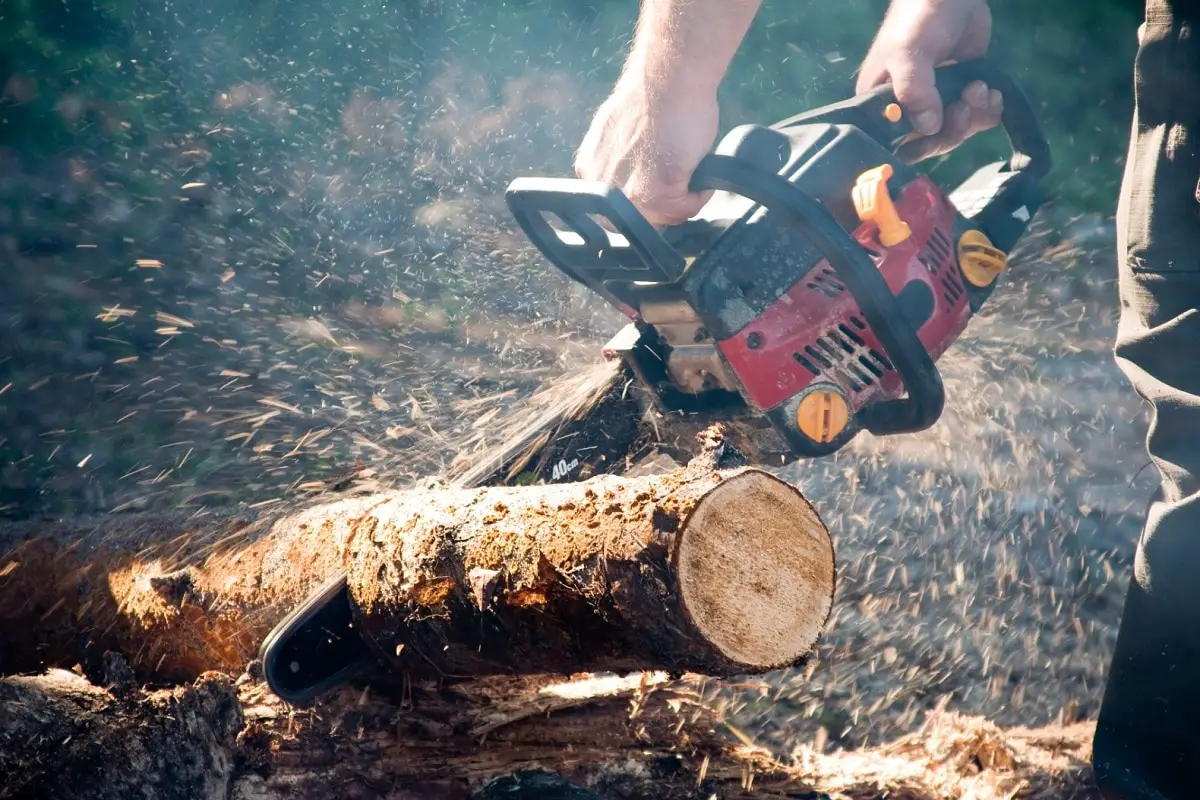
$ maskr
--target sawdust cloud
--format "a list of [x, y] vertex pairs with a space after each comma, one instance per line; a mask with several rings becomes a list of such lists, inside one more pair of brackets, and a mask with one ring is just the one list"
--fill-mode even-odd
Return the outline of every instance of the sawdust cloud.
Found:
[[[423, 82], [400, 70], [389, 83], [349, 92], [312, 86], [312, 70], [280, 78], [279, 65], [247, 63], [238, 43], [215, 30], [193, 43], [172, 41], [196, 68], [177, 76], [187, 97], [208, 99], [193, 127], [180, 124], [140, 150], [140, 169], [103, 161], [100, 149], [76, 155], [63, 176], [7, 161], [11, 179], [54, 196], [54, 214], [29, 217], [5, 244], [22, 251], [0, 308], [18, 347], [3, 358], [0, 512], [21, 516], [40, 511], [103, 512], [244, 503], [267, 505], [319, 493], [357, 476], [399, 486], [444, 471], [488, 447], [523, 402], [555, 378], [589, 369], [618, 315], [558, 275], [525, 243], [503, 204], [503, 188], [517, 173], [564, 173], [588, 103], [602, 84], [515, 63], [507, 76], [489, 72], [492, 55], [463, 56], [456, 46], [420, 65]], [[106, 177], [149, 182], [134, 189]]]

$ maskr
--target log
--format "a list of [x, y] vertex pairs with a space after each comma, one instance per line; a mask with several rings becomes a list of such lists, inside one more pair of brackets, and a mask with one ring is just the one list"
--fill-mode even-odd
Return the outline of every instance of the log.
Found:
[[396, 676], [454, 678], [494, 675], [661, 669], [725, 675], [759, 672], [804, 663], [829, 618], [835, 586], [834, 555], [830, 533], [798, 490], [761, 469], [733, 465], [719, 432], [711, 433], [698, 457], [678, 471], [641, 477], [603, 475], [575, 484], [465, 488], [429, 485], [404, 491], [370, 492], [293, 510], [185, 516], [118, 515], [89, 521], [33, 522], [0, 528], [0, 669], [10, 672], [79, 664], [90, 677], [100, 675], [105, 651], [122, 653], [140, 679], [167, 683], [192, 680], [209, 669], [240, 673], [271, 629], [314, 590], [342, 574], [360, 631]]
[[534, 487], [501, 487], [391, 496], [374, 507], [348, 548], [348, 587], [360, 623], [382, 654], [407, 673], [465, 677], [510, 673], [665, 670], [727, 675], [767, 671], [801, 663], [811, 652], [831, 613], [835, 579], [833, 541], [814, 509], [797, 489], [764, 471], [752, 468], [718, 469], [712, 453], [706, 453], [675, 473], [639, 478], [600, 476], [587, 481]]
[[972, 798], [976, 800], [1099, 800], [1086, 763], [1092, 726], [1006, 731], [979, 719], [943, 714], [909, 737], [868, 750], [826, 753], [803, 746], [789, 765], [723, 722], [720, 713], [706, 698], [712, 691], [694, 676], [672, 681], [664, 675], [594, 676], [563, 682], [514, 678], [486, 680], [448, 690], [416, 684], [403, 703], [346, 686], [323, 699], [319, 708], [300, 712], [283, 704], [253, 678], [203, 674], [194, 684], [156, 691], [102, 689], [69, 672], [0, 680], [0, 694], [6, 714], [0, 717], [0, 798], [75, 798], [85, 800], [204, 798], [208, 800], [536, 800], [668, 800], [823, 797], [851, 800]]
[[14, 677], [0, 681], [0, 776], [0, 797], [39, 800], [57, 798], [225, 798], [234, 777], [236, 742], [244, 724], [242, 707], [227, 675], [203, 674], [194, 685], [147, 694], [117, 695], [69, 671], [56, 670], [36, 677]]

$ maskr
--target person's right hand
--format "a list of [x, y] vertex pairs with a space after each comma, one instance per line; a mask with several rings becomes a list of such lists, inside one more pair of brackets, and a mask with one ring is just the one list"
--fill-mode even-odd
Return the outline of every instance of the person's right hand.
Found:
[[946, 61], [963, 61], [987, 55], [993, 21], [987, 0], [893, 0], [860, 70], [856, 90], [862, 92], [882, 83], [890, 82], [900, 105], [910, 117], [920, 137], [905, 144], [898, 155], [910, 163], [949, 152], [970, 137], [1000, 123], [1003, 110], [1003, 99], [1000, 93], [980, 81], [967, 86], [960, 97], [941, 97], [935, 85], [935, 67]]
[[715, 94], [686, 89], [667, 90], [630, 72], [625, 75], [596, 113], [576, 155], [575, 172], [580, 179], [610, 183], [621, 189], [652, 225], [659, 228], [684, 222], [696, 214], [713, 193], [690, 193], [689, 182], [695, 169], [712, 148], [718, 132], [719, 114], [718, 100]]

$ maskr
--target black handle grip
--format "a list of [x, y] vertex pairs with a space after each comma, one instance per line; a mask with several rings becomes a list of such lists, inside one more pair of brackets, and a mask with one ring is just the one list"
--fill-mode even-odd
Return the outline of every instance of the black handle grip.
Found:
[[[976, 59], [938, 67], [935, 71], [935, 85], [945, 106], [955, 102], [969, 85], [977, 81], [985, 82], [990, 89], [999, 91], [1003, 97], [1002, 126], [1009, 139], [1012, 150], [1009, 167], [1012, 171], [1022, 171], [1036, 178], [1044, 177], [1051, 168], [1050, 149], [1037, 115], [1028, 97], [1015, 80], [994, 61], [987, 59]], [[888, 102], [895, 102], [894, 91], [890, 85], [880, 87]]]
[[704, 158], [692, 176], [692, 191], [722, 190], [745, 197], [784, 217], [816, 245], [857, 300], [864, 317], [902, 378], [909, 397], [869, 405], [859, 412], [858, 422], [877, 435], [923, 431], [936, 422], [945, 407], [944, 386], [931, 356], [920, 341], [916, 330], [904, 314], [898, 313], [897, 302], [883, 276], [864, 248], [837, 221], [823, 205], [782, 176], [738, 157], [721, 154], [711, 154]]
[[[1009, 171], [1020, 171], [1035, 179], [1045, 176], [1051, 168], [1050, 149], [1033, 105], [1016, 81], [994, 61], [983, 58], [945, 65], [935, 69], [935, 84], [945, 105], [955, 102], [970, 83], [981, 80], [1002, 93], [1004, 101], [1001, 125], [1009, 140], [1013, 152], [1008, 164]], [[854, 125], [890, 149], [897, 149], [911, 138], [915, 131], [904, 113], [894, 122], [885, 112], [889, 104], [899, 104], [891, 84], [882, 84], [846, 100], [841, 101], [788, 118], [772, 126], [780, 129], [819, 122]]]

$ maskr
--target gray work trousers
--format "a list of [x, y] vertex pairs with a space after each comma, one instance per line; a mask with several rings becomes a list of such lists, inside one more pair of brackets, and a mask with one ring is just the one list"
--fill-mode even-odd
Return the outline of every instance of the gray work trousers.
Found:
[[1098, 784], [1107, 800], [1193, 800], [1200, 797], [1200, 196], [1200, 147], [1200, 1], [1148, 0], [1134, 67], [1135, 117], [1118, 210], [1119, 287], [1121, 314], [1115, 345], [1117, 362], [1153, 412], [1146, 446], [1162, 480], [1150, 502], [1135, 559], [1094, 740], [1093, 761]]

